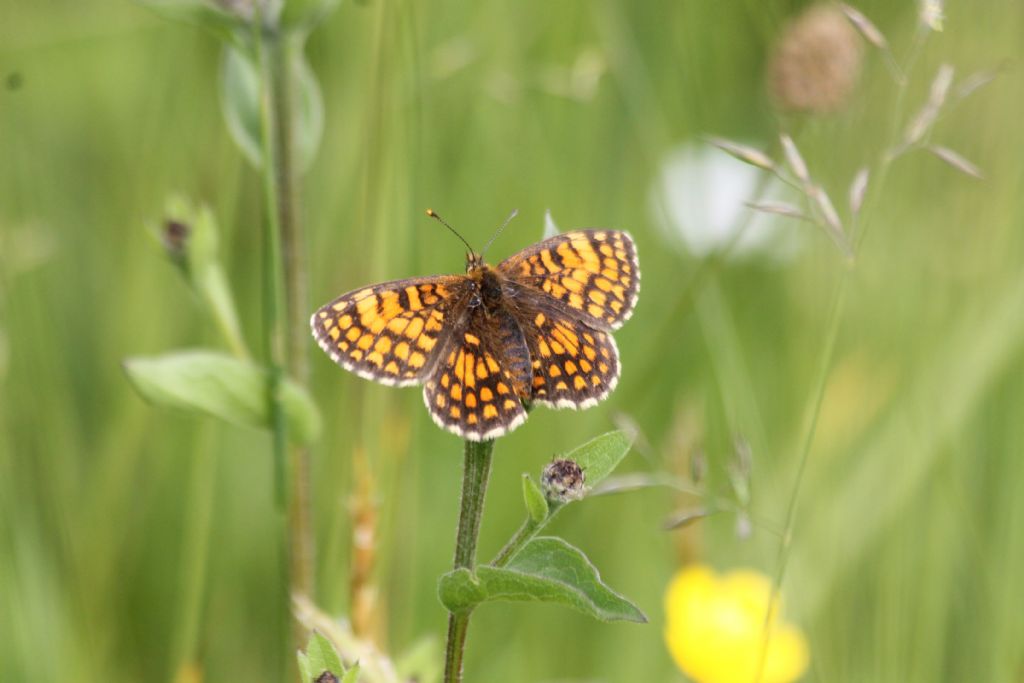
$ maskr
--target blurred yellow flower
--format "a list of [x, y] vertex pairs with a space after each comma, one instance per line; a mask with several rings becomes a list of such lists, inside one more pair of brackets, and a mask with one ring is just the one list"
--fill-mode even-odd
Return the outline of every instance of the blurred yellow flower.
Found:
[[[765, 649], [765, 620], [771, 595], [771, 582], [767, 577], [752, 570], [736, 570], [721, 576], [704, 565], [691, 565], [675, 575], [666, 592], [666, 640], [668, 648], [679, 668], [698, 683], [788, 683], [799, 678], [807, 669], [809, 658], [807, 643], [802, 631], [779, 618], [781, 603], [776, 600], [768, 625], [769, 638]], [[764, 661], [758, 677], [762, 654]]]

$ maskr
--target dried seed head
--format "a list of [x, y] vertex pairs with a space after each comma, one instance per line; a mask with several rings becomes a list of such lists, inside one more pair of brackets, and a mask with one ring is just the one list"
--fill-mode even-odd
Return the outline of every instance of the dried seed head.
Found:
[[789, 203], [781, 202], [766, 201], [764, 202], [747, 202], [746, 205], [750, 208], [759, 212], [773, 214], [800, 220], [810, 221], [812, 219], [805, 214], [797, 207]]
[[849, 206], [851, 214], [855, 216], [860, 212], [865, 197], [869, 179], [869, 172], [868, 168], [864, 167], [858, 171], [851, 184], [849, 191]]
[[814, 185], [808, 189], [809, 196], [814, 202], [824, 221], [823, 227], [828, 235], [840, 250], [845, 258], [852, 259], [853, 255], [853, 250], [839, 217], [829, 196], [821, 186]]
[[1002, 69], [998, 68], [996, 69], [990, 69], [974, 73], [962, 81], [956, 90], [954, 96], [956, 100], [961, 100], [969, 96], [982, 87], [993, 81], [1000, 73]]
[[542, 490], [549, 501], [563, 503], [582, 499], [585, 494], [585, 475], [583, 471], [575, 461], [567, 459], [556, 459], [545, 467], [541, 476], [541, 486]]
[[945, 103], [953, 78], [954, 72], [953, 67], [947, 64], [942, 64], [939, 68], [931, 86], [928, 100], [909, 125], [904, 137], [904, 146], [909, 147], [921, 141], [925, 134], [935, 122]]
[[939, 146], [928, 146], [927, 149], [938, 158], [957, 170], [967, 175], [980, 179], [984, 179], [984, 176], [979, 167], [968, 160], [958, 153], [948, 148]]
[[779, 108], [786, 111], [823, 114], [842, 110], [860, 77], [862, 58], [862, 48], [855, 32], [842, 12], [833, 5], [818, 4], [812, 6], [785, 27], [768, 63], [767, 77], [770, 96]]
[[944, 15], [943, 8], [943, 0], [920, 0], [919, 18], [922, 25], [933, 31], [943, 31], [943, 26]]
[[776, 167], [772, 159], [762, 152], [752, 147], [721, 138], [717, 137], [708, 137], [707, 142], [739, 160], [751, 165], [767, 170], [772, 170]]
[[810, 177], [807, 165], [791, 137], [786, 134], [781, 134], [780, 139], [786, 161], [790, 168], [798, 179], [805, 184], [810, 183]]
[[671, 530], [687, 527], [707, 517], [711, 514], [711, 510], [702, 506], [697, 507], [688, 508], [675, 512], [664, 521], [662, 529]]
[[816, 186], [811, 193], [812, 197], [821, 211], [822, 215], [825, 220], [828, 227], [840, 233], [843, 233], [843, 227], [840, 219], [828, 195], [821, 186]]
[[858, 10], [845, 3], [840, 3], [839, 7], [848, 20], [867, 42], [881, 50], [888, 51], [888, 43], [886, 39], [879, 29], [862, 13]]

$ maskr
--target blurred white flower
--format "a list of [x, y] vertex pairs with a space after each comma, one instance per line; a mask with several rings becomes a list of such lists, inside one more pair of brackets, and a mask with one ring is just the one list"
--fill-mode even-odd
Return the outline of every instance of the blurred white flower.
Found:
[[651, 210], [667, 242], [676, 248], [699, 258], [721, 253], [732, 259], [763, 257], [778, 261], [789, 260], [799, 248], [800, 226], [794, 221], [751, 209], [747, 204], [778, 200], [793, 201], [795, 195], [776, 179], [765, 175], [764, 171], [744, 163], [708, 144], [684, 144], [671, 151], [664, 160], [650, 195]]

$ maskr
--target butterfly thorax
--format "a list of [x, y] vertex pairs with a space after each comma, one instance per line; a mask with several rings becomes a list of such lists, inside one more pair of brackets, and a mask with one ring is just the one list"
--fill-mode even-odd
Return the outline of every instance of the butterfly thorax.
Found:
[[500, 275], [491, 266], [480, 261], [470, 261], [467, 266], [467, 274], [475, 289], [473, 296], [470, 301], [470, 306], [483, 306], [485, 312], [490, 315], [498, 311], [502, 307], [503, 291], [502, 285], [504, 278]]

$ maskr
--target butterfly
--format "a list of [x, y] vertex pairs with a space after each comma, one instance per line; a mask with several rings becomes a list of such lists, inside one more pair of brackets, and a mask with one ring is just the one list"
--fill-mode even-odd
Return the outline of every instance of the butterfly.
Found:
[[[620, 372], [619, 354], [612, 335], [632, 314], [638, 298], [640, 275], [635, 244], [628, 232], [587, 228], [560, 234], [528, 247], [492, 267], [471, 249], [466, 253], [466, 274], [430, 276], [391, 281], [347, 292], [319, 309], [310, 318], [314, 338], [334, 362], [362, 377], [393, 386], [422, 385], [426, 407], [437, 426], [473, 442], [497, 438], [524, 423], [529, 405], [534, 403], [556, 408], [587, 409], [607, 397], [616, 385]], [[432, 211], [427, 213], [450, 227]]]

